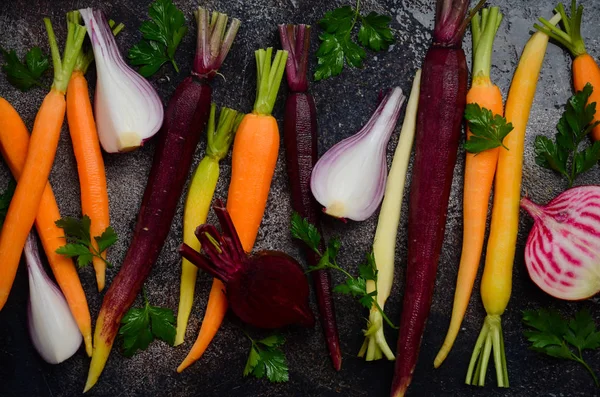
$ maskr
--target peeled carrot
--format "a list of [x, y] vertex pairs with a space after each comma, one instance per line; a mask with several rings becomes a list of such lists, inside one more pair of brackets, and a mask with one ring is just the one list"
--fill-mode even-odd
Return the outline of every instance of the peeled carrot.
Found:
[[65, 94], [67, 87], [76, 58], [73, 54], [79, 51], [86, 33], [85, 28], [68, 22], [68, 36], [62, 61], [51, 23], [48, 18], [43, 18], [48, 33], [54, 68], [54, 81], [51, 89], [44, 99], [36, 117], [25, 162], [0, 235], [0, 304], [0, 310], [4, 307], [13, 284], [22, 251], [38, 210], [53, 163], [59, 139], [66, 108]]
[[[504, 144], [510, 150], [500, 150], [495, 180], [492, 216], [484, 270], [481, 285], [481, 297], [487, 314], [471, 358], [466, 379], [467, 384], [483, 386], [491, 353], [493, 352], [498, 387], [508, 387], [509, 383], [501, 322], [501, 316], [505, 310], [511, 295], [513, 266], [519, 222], [519, 212], [525, 135], [527, 124], [548, 42], [549, 36], [542, 32], [536, 32], [529, 40], [524, 49], [513, 78], [506, 103], [505, 118], [515, 127], [504, 140]], [[559, 13], [550, 20], [550, 24], [556, 24], [560, 19]]]
[[[55, 198], [49, 183], [46, 183], [35, 220], [38, 233], [55, 278], [62, 291], [65, 298], [83, 336], [87, 353], [90, 357], [92, 352], [91, 318], [87, 300], [74, 264], [72, 260], [55, 252], [60, 246], [64, 245], [64, 231], [55, 225], [55, 221], [61, 218]], [[10, 169], [15, 179], [19, 180], [24, 166], [29, 144], [29, 133], [24, 123], [14, 108], [4, 99], [0, 97], [0, 152]]]
[[[88, 84], [85, 74], [93, 59], [93, 54], [91, 50], [87, 52], [81, 51], [77, 54], [77, 58], [69, 84], [66, 97], [67, 105], [67, 116], [70, 134], [77, 165], [80, 185], [82, 214], [87, 216], [91, 219], [90, 232], [91, 237], [100, 236], [110, 224], [108, 196], [104, 163], [89, 95]], [[106, 262], [100, 258], [94, 257], [92, 261], [96, 276], [98, 291], [102, 291], [105, 285]], [[78, 11], [67, 12], [67, 19], [76, 24], [80, 23], [81, 17]], [[124, 26], [120, 23], [112, 32], [116, 33]], [[98, 249], [96, 240], [92, 237], [92, 244]], [[102, 257], [106, 260], [106, 250], [101, 253]]]
[[[258, 90], [253, 112], [244, 116], [237, 130], [234, 141], [232, 157], [232, 172], [227, 201], [227, 208], [245, 251], [250, 252], [254, 244], [266, 205], [271, 182], [274, 172], [278, 155], [280, 138], [277, 122], [271, 114], [285, 68], [288, 52], [279, 50], [271, 64], [272, 48], [258, 49], [255, 53], [257, 65], [257, 83]], [[214, 279], [207, 307], [198, 338], [184, 361], [177, 369], [179, 373], [200, 358], [216, 334], [228, 308], [226, 297], [224, 293], [225, 287], [221, 282]]]
[[[463, 211], [463, 243], [451, 319], [445, 340], [434, 361], [434, 367], [439, 367], [448, 355], [458, 335], [471, 295], [482, 254], [490, 195], [497, 164], [499, 148], [494, 148], [476, 154], [467, 152], [465, 165]], [[467, 94], [467, 104], [474, 103], [485, 109], [491, 110], [494, 115], [503, 115], [502, 95], [499, 88], [490, 81], [491, 56], [494, 38], [503, 16], [497, 7], [481, 10], [481, 16], [477, 13], [471, 21], [473, 44], [473, 58], [472, 85]], [[472, 135], [467, 127], [467, 140]]]
[[[581, 25], [583, 6], [576, 7], [576, 0], [572, 0], [571, 5], [571, 14], [570, 19], [566, 14], [563, 4], [559, 3], [556, 8], [563, 24], [564, 31], [543, 18], [539, 19], [543, 26], [537, 25], [533, 26], [540, 31], [545, 33], [569, 50], [574, 58], [572, 65], [573, 82], [575, 91], [581, 91], [588, 82], [592, 85], [593, 91], [588, 100], [588, 103], [600, 103], [600, 68], [594, 58], [587, 53], [583, 39], [581, 36]], [[596, 125], [593, 129], [591, 133], [594, 140], [600, 140], [600, 125]], [[600, 112], [596, 112], [593, 120], [596, 121], [600, 120]]]

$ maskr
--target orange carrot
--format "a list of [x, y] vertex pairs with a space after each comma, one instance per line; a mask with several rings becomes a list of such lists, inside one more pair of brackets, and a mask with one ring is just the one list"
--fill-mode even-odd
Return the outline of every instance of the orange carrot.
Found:
[[280, 139], [277, 122], [272, 115], [248, 114], [243, 119], [238, 129], [234, 143], [232, 159], [232, 176], [228, 194], [227, 207], [237, 231], [244, 250], [250, 252], [254, 244], [265, 209], [278, 155]]
[[[482, 253], [490, 195], [498, 160], [499, 147], [476, 153], [466, 153], [464, 181], [463, 218], [463, 242], [450, 325], [444, 342], [434, 361], [434, 367], [439, 367], [448, 355], [458, 335], [471, 295]], [[503, 115], [502, 95], [499, 88], [490, 81], [490, 67], [493, 41], [497, 30], [502, 20], [502, 15], [497, 7], [482, 10], [481, 15], [476, 14], [471, 21], [473, 42], [473, 77], [472, 86], [467, 95], [467, 104], [476, 104], [491, 111], [495, 115]], [[471, 138], [471, 132], [467, 127], [467, 139]]]
[[[109, 225], [109, 208], [107, 187], [104, 164], [88, 91], [88, 83], [84, 76], [91, 57], [87, 54], [80, 52], [78, 60], [68, 86], [67, 97], [67, 117], [73, 148], [77, 163], [81, 194], [81, 202], [82, 214], [88, 216], [91, 221], [89, 234], [93, 237], [101, 235]], [[98, 291], [102, 291], [105, 284], [106, 261], [101, 258], [106, 259], [106, 251], [102, 251], [102, 258], [93, 257], [93, 265], [96, 275]], [[79, 12], [69, 14], [70, 18], [76, 22], [79, 17]], [[98, 249], [96, 240], [92, 237], [92, 244]]]
[[[271, 115], [287, 60], [288, 51], [277, 51], [274, 60], [271, 64], [272, 48], [256, 50], [258, 92], [252, 113], [245, 115], [237, 130], [232, 153], [232, 173], [227, 202], [227, 209], [232, 219], [245, 251], [250, 252], [253, 247], [265, 209], [278, 155], [280, 138], [276, 119]], [[221, 282], [215, 279], [210, 294], [207, 308], [197, 340], [177, 371], [180, 372], [200, 358], [216, 334], [228, 308], [228, 304], [224, 292], [225, 288]]]
[[0, 236], [0, 300], [0, 310], [4, 307], [13, 284], [22, 251], [26, 240], [35, 219], [54, 159], [66, 108], [65, 93], [76, 58], [72, 55], [80, 50], [86, 32], [85, 28], [68, 23], [68, 37], [64, 53], [64, 63], [61, 59], [51, 23], [48, 18], [43, 18], [48, 33], [54, 68], [54, 82], [50, 91], [44, 99], [35, 120], [25, 163], [6, 217]]
[[[573, 82], [575, 91], [581, 91], [588, 82], [592, 85], [593, 91], [588, 100], [588, 103], [600, 104], [600, 69], [594, 58], [587, 53], [584, 41], [581, 35], [581, 25], [583, 6], [577, 7], [576, 0], [572, 0], [571, 5], [571, 14], [569, 18], [566, 14], [563, 4], [559, 3], [556, 8], [561, 17], [561, 22], [563, 25], [564, 31], [543, 18], [538, 18], [543, 25], [534, 25], [535, 28], [545, 33], [569, 50], [574, 58], [572, 65]], [[591, 133], [594, 140], [600, 140], [600, 124], [594, 127]], [[593, 121], [600, 121], [600, 112], [596, 112]]]
[[[90, 357], [92, 352], [91, 318], [87, 300], [74, 264], [72, 260], [55, 252], [60, 246], [64, 245], [64, 232], [54, 224], [61, 218], [55, 198], [49, 183], [46, 183], [35, 220], [38, 233], [55, 278], [66, 300], [84, 338], [87, 353]], [[19, 180], [24, 166], [29, 144], [29, 134], [25, 125], [15, 109], [4, 99], [0, 97], [0, 152], [8, 165], [15, 179]]]
[[215, 278], [212, 285], [207, 306], [205, 315], [201, 326], [200, 333], [192, 348], [181, 364], [177, 367], [177, 372], [180, 373], [200, 358], [210, 343], [217, 332], [228, 309], [228, 303], [225, 296], [225, 288], [222, 282]]

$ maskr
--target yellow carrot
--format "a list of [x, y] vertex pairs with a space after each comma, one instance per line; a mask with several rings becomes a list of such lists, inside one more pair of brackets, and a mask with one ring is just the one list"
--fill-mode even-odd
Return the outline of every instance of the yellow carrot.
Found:
[[[207, 217], [219, 176], [219, 162], [228, 152], [236, 130], [243, 116], [233, 109], [222, 108], [217, 127], [215, 125], [216, 105], [212, 103], [207, 129], [207, 143], [206, 154], [194, 172], [185, 202], [183, 224], [183, 242], [197, 251], [200, 251], [200, 244], [195, 235], [195, 231], [198, 226], [206, 222]], [[190, 313], [192, 307], [198, 268], [186, 259], [183, 259], [179, 303], [177, 319], [177, 332], [174, 345], [179, 345], [183, 343]]]
[[[510, 297], [512, 285], [512, 273], [518, 229], [524, 144], [526, 128], [549, 38], [545, 33], [537, 32], [532, 35], [525, 47], [514, 75], [506, 103], [505, 114], [506, 121], [513, 124], [514, 130], [505, 138], [504, 143], [510, 150], [500, 150], [495, 181], [495, 186], [491, 225], [481, 286], [481, 296], [487, 315], [481, 332], [476, 343], [470, 362], [466, 379], [467, 384], [483, 386], [491, 353], [493, 351], [496, 370], [497, 383], [499, 387], [509, 387], [508, 376], [501, 322], [501, 316], [504, 312]], [[560, 14], [556, 14], [550, 21], [554, 25], [560, 21]]]

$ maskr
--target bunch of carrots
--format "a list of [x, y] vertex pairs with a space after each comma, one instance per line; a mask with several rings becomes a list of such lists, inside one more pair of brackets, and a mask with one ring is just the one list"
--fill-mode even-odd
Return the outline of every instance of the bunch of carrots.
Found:
[[[513, 266], [518, 229], [525, 134], [531, 107], [549, 39], [554, 39], [571, 53], [574, 89], [579, 92], [588, 83], [600, 88], [600, 67], [587, 52], [581, 33], [582, 7], [572, 0], [569, 17], [561, 3], [557, 7], [557, 14], [550, 20], [542, 19], [525, 47], [514, 75], [504, 110], [501, 90], [490, 79], [494, 39], [503, 18], [498, 6], [476, 12], [484, 4], [482, 0], [470, 16], [466, 17], [466, 1], [439, 0], [442, 19], [434, 32], [435, 42], [425, 62], [424, 93], [438, 91], [434, 79], [441, 63], [457, 82], [456, 91], [445, 90], [439, 102], [449, 108], [446, 119], [430, 119], [426, 108], [421, 109], [411, 201], [415, 203], [410, 218], [415, 237], [407, 277], [423, 283], [412, 284], [405, 298], [393, 395], [404, 395], [412, 378], [432, 295], [455, 159], [454, 146], [460, 124], [452, 112], [463, 114], [467, 71], [461, 46], [462, 36], [471, 16], [473, 47], [472, 85], [466, 94], [466, 107], [491, 116], [485, 122], [467, 119], [467, 142], [477, 139], [474, 127], [498, 138], [496, 144], [477, 150], [467, 149], [464, 174], [463, 241], [451, 319], [444, 342], [434, 361], [436, 369], [444, 362], [457, 338], [470, 298], [483, 252], [490, 195], [494, 191], [490, 230], [481, 285], [481, 297], [487, 314], [468, 367], [466, 383], [483, 386], [491, 353], [494, 362], [498, 387], [509, 387], [501, 319], [511, 296]], [[0, 234], [0, 311], [6, 304], [28, 234], [35, 224], [52, 270], [83, 336], [87, 354], [92, 357], [92, 334], [90, 310], [73, 260], [56, 252], [65, 243], [64, 232], [56, 224], [61, 215], [48, 179], [57, 149], [61, 129], [66, 115], [77, 166], [81, 192], [81, 213], [91, 219], [90, 236], [99, 236], [110, 224], [108, 191], [104, 164], [85, 75], [93, 60], [93, 53], [82, 49], [86, 31], [78, 12], [68, 13], [67, 41], [61, 57], [50, 19], [44, 18], [54, 67], [54, 80], [38, 111], [31, 135], [16, 110], [0, 96], [0, 152], [18, 183]], [[185, 206], [183, 241], [200, 249], [199, 243], [193, 238], [195, 227], [206, 220], [219, 175], [219, 161], [224, 158], [232, 143], [232, 174], [228, 193], [227, 208], [245, 252], [252, 252], [266, 207], [279, 152], [280, 137], [277, 121], [272, 115], [289, 52], [270, 48], [255, 51], [257, 70], [257, 94], [252, 112], [243, 116], [232, 109], [223, 108], [216, 123], [216, 105], [211, 103], [208, 119], [208, 142], [206, 154], [192, 178]], [[228, 308], [224, 283], [214, 278], [198, 337], [177, 371], [181, 372], [202, 357], [221, 325]], [[183, 261], [176, 344], [183, 343], [194, 295], [197, 268], [189, 262]], [[439, 133], [437, 126], [442, 127], [449, 149], [444, 158], [438, 158], [444, 169], [434, 172], [427, 161], [434, 153], [423, 145], [427, 133]], [[92, 364], [86, 390], [93, 386], [105, 364], [115, 333], [104, 348], [94, 346], [99, 364]], [[214, 37], [223, 41], [226, 18], [223, 14], [211, 18], [201, 9], [199, 19], [205, 32], [215, 32], [215, 23], [223, 30]], [[106, 256], [93, 259], [98, 292], [105, 288]], [[420, 199], [443, 185], [433, 206]], [[421, 234], [426, 226], [435, 229], [435, 237], [428, 240]], [[600, 102], [599, 89], [593, 91], [588, 102]], [[221, 43], [222, 62], [232, 43]], [[181, 96], [176, 106], [188, 106], [187, 97]], [[192, 126], [189, 132], [191, 141], [199, 139], [194, 133], [197, 126]], [[593, 129], [593, 139], [600, 140], [599, 125]], [[121, 317], [114, 321], [107, 320], [108, 327], [116, 328]], [[440, 183], [426, 185], [427, 174]], [[178, 129], [172, 123], [171, 139], [175, 140]], [[498, 135], [501, 128], [509, 128], [506, 138]], [[194, 87], [197, 72], [185, 84]], [[206, 85], [203, 95], [210, 99], [211, 88]], [[291, 54], [291, 65], [297, 64], [298, 54]], [[210, 79], [217, 70], [209, 71], [201, 77]], [[103, 329], [101, 325], [94, 341], [98, 341]], [[119, 25], [113, 29], [115, 35], [123, 28]], [[190, 112], [189, 124], [196, 120]], [[169, 158], [169, 165], [180, 158]], [[190, 160], [195, 146], [189, 149]]]

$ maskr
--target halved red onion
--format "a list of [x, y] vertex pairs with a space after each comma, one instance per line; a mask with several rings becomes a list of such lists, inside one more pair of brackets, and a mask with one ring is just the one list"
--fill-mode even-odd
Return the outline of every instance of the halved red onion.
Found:
[[110, 153], [130, 151], [136, 149], [158, 132], [162, 124], [164, 114], [163, 105], [156, 91], [149, 82], [134, 70], [123, 60], [112, 32], [105, 17], [101, 11], [87, 8], [79, 10], [87, 29], [93, 48], [97, 75], [97, 79], [94, 106], [95, 118], [100, 142], [104, 150]]
[[386, 148], [391, 135], [395, 129], [401, 107], [405, 98], [400, 87], [395, 87], [384, 98], [366, 125], [356, 134], [339, 142], [327, 151], [319, 160], [313, 169], [311, 177], [311, 190], [315, 198], [324, 208], [324, 212], [332, 216], [360, 221], [367, 219], [374, 213], [382, 201], [387, 177]]

